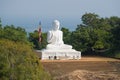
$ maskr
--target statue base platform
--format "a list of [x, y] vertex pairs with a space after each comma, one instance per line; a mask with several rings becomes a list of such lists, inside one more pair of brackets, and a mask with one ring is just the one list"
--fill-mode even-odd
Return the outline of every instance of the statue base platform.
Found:
[[41, 60], [62, 60], [75, 59], [81, 59], [81, 52], [77, 51], [73, 49], [63, 50], [50, 50], [45, 49], [41, 50], [36, 50], [36, 52], [40, 53], [40, 56]]

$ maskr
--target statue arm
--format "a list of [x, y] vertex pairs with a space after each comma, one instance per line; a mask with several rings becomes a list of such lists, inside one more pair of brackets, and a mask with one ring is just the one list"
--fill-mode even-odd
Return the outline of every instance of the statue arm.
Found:
[[63, 39], [63, 32], [61, 30], [61, 37], [60, 35], [61, 41], [61, 43], [64, 44]]
[[51, 31], [50, 30], [47, 34], [47, 42], [50, 43], [51, 43], [52, 35]]

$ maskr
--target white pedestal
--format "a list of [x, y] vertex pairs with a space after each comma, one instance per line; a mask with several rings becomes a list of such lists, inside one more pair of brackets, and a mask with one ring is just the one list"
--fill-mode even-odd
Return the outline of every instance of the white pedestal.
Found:
[[77, 51], [73, 49], [65, 50], [49, 50], [46, 49], [42, 50], [38, 50], [36, 51], [41, 53], [41, 59], [44, 60], [52, 60], [56, 59], [61, 60], [74, 59], [81, 59], [81, 52]]

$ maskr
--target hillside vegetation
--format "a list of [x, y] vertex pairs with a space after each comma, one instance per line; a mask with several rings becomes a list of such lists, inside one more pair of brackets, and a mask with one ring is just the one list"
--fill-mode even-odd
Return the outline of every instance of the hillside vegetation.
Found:
[[39, 59], [34, 52], [32, 47], [33, 47], [31, 43], [29, 42], [28, 41], [26, 35], [27, 37], [25, 30], [19, 27], [14, 27], [13, 25], [9, 26], [4, 26], [3, 28], [1, 24], [0, 27], [0, 80], [51, 80], [51, 78], [49, 74], [45, 72], [40, 62], [39, 63]]

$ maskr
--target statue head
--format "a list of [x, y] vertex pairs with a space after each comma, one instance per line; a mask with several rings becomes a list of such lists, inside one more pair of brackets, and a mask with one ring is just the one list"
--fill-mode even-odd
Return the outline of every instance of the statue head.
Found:
[[53, 29], [55, 30], [59, 30], [60, 24], [61, 23], [57, 20], [54, 20], [53, 23]]

